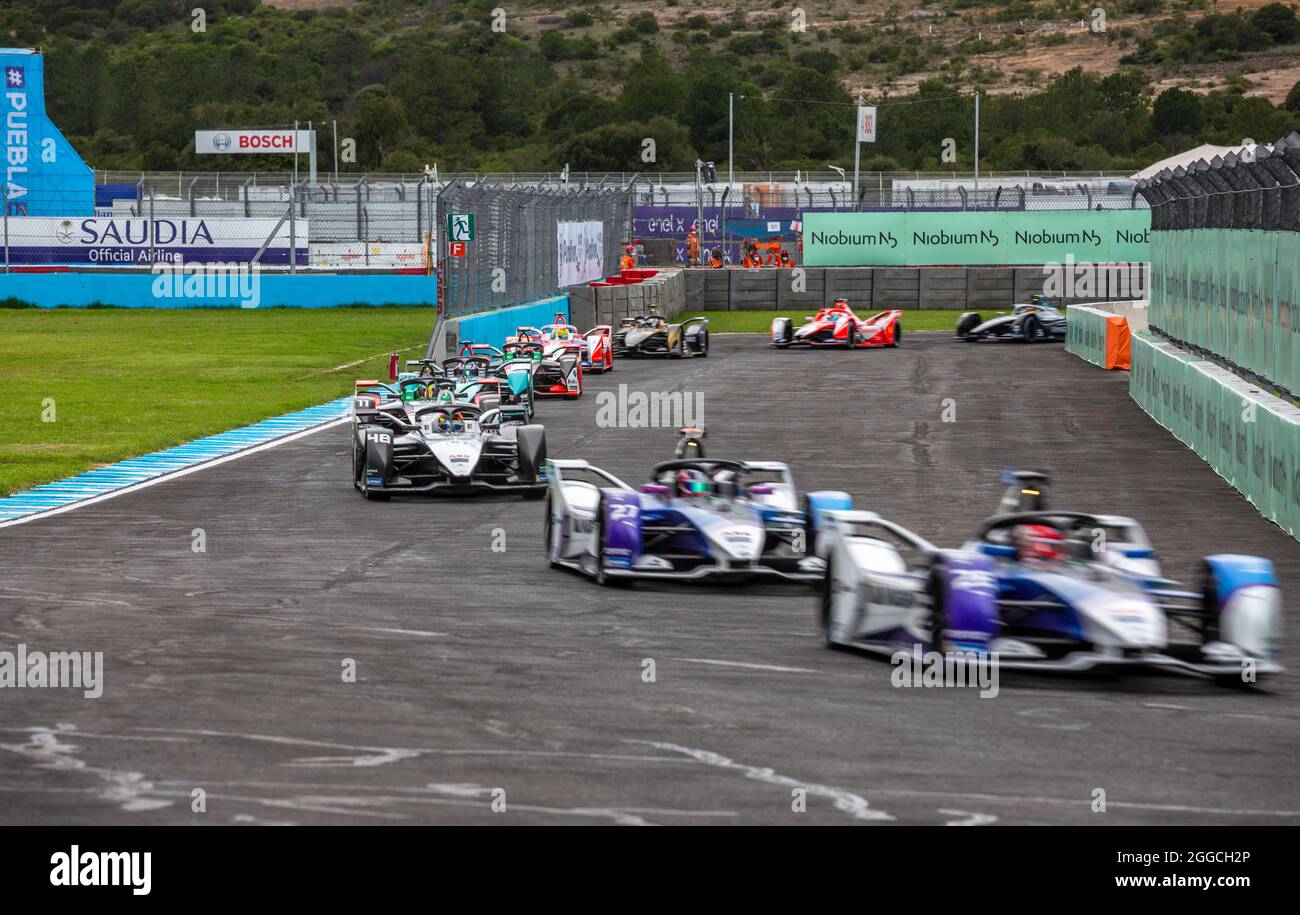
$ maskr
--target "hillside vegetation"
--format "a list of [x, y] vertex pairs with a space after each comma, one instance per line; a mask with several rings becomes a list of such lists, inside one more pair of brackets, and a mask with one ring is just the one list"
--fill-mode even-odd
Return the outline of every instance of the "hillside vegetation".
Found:
[[[49, 112], [96, 169], [279, 170], [287, 163], [274, 157], [197, 157], [192, 150], [194, 128], [339, 123], [339, 136], [356, 140], [356, 161], [340, 163], [340, 171], [490, 170], [687, 170], [698, 156], [722, 163], [727, 155], [727, 93], [746, 97], [736, 103], [736, 167], [743, 169], [823, 168], [851, 163], [852, 102], [859, 90], [881, 107], [879, 139], [864, 160], [865, 170], [968, 169], [973, 161], [973, 91], [981, 91], [981, 166], [990, 169], [1128, 169], [1200, 142], [1271, 141], [1300, 125], [1299, 25], [1293, 7], [1272, 2], [1223, 11], [1204, 0], [1121, 0], [1098, 20], [1093, 3], [958, 0], [698, 6], [665, 0], [656, 4], [480, 0], [230, 0], [6, 0], [0, 4], [0, 28], [11, 45], [41, 47], [46, 54]], [[329, 127], [321, 134], [325, 165], [331, 165]], [[204, 30], [196, 31], [195, 6], [203, 8]]]

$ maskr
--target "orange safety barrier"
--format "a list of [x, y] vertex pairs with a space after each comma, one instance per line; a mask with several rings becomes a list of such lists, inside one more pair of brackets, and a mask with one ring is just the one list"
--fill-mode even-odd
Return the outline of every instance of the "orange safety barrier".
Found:
[[1126, 318], [1122, 316], [1112, 316], [1107, 318], [1106, 335], [1106, 369], [1130, 369], [1131, 332]]

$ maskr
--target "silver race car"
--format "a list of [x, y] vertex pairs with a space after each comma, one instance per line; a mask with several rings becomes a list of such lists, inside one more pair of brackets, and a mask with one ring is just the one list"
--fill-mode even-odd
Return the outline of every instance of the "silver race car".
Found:
[[378, 404], [373, 396], [362, 394], [353, 399], [353, 485], [369, 500], [388, 500], [393, 494], [459, 494], [488, 491], [520, 493], [527, 498], [540, 498], [546, 493], [546, 446], [544, 426], [527, 423], [527, 409], [521, 406], [497, 406], [486, 409], [472, 403]]
[[1029, 303], [1013, 305], [1011, 313], [1001, 313], [986, 321], [977, 313], [964, 313], [959, 317], [955, 336], [968, 342], [974, 342], [985, 339], [1014, 340], [1030, 343], [1046, 341], [1064, 341], [1066, 333], [1066, 313], [1034, 295]]
[[687, 580], [760, 577], [813, 582], [821, 579], [823, 564], [812, 548], [817, 517], [830, 509], [850, 507], [848, 494], [836, 492], [809, 492], [801, 504], [789, 466], [778, 462], [707, 459], [695, 440], [694, 457], [681, 457], [655, 465], [649, 482], [637, 490], [610, 473], [581, 460], [553, 460], [548, 466], [548, 497], [545, 534], [547, 558], [553, 567], [565, 566], [595, 577], [600, 584], [624, 583], [637, 579]]
[[821, 627], [830, 646], [850, 645], [885, 654], [924, 649], [990, 658], [1000, 667], [1076, 671], [1105, 667], [1136, 666], [1208, 675], [1229, 684], [1254, 683], [1262, 675], [1278, 672], [1277, 652], [1282, 604], [1272, 564], [1258, 557], [1230, 555], [1205, 556], [1199, 589], [1187, 592], [1164, 577], [1142, 526], [1132, 518], [1045, 509], [1042, 498], [1045, 475], [1017, 473], [1001, 507], [960, 550], [942, 550], [912, 531], [867, 512], [826, 512], [818, 547], [827, 564], [820, 600]]

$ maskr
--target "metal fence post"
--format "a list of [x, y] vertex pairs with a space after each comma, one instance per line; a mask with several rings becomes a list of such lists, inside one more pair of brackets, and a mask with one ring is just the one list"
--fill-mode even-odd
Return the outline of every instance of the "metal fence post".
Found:
[[289, 213], [290, 266], [290, 273], [295, 275], [296, 271], [296, 199], [297, 186], [292, 184], [290, 188]]

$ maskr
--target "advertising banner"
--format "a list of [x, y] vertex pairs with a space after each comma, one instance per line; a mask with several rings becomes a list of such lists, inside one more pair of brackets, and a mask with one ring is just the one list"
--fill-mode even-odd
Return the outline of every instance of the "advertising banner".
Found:
[[1064, 262], [1070, 257], [1081, 263], [1121, 263], [1150, 261], [1150, 210], [1080, 210], [1072, 211], [1015, 211], [804, 213], [804, 263], [811, 266], [1032, 265]]
[[428, 262], [425, 245], [418, 243], [350, 242], [333, 242], [329, 243], [313, 243], [310, 247], [310, 266], [349, 268], [427, 268]]
[[217, 130], [195, 130], [195, 153], [200, 154], [277, 154], [309, 153], [313, 147], [314, 130], [272, 129], [217, 129]]
[[22, 49], [2, 49], [0, 55], [4, 78], [2, 107], [4, 120], [4, 180], [7, 211], [10, 216], [91, 215], [94, 205], [94, 177], [92, 172], [45, 112], [43, 57], [34, 51]]
[[558, 262], [558, 274], [560, 287], [581, 284], [604, 277], [603, 254], [604, 250], [603, 225], [602, 221], [585, 221], [581, 222], [557, 222]]
[[[290, 224], [285, 220], [276, 230], [277, 219], [156, 218], [152, 222], [146, 218], [86, 218], [26, 217], [7, 220], [9, 260], [14, 264], [45, 264], [118, 266], [149, 265], [156, 262], [248, 263], [275, 229], [275, 235], [260, 259], [263, 264], [289, 264]], [[299, 264], [308, 263], [309, 220], [298, 219], [294, 228]]]

